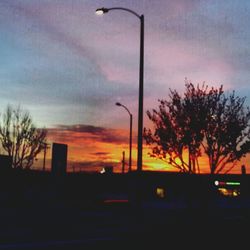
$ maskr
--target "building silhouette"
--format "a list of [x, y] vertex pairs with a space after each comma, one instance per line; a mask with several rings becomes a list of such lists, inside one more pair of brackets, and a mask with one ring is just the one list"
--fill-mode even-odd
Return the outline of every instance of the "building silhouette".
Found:
[[68, 148], [67, 144], [55, 143], [53, 143], [52, 146], [52, 159], [51, 172], [54, 174], [59, 175], [66, 174], [67, 168], [67, 152]]

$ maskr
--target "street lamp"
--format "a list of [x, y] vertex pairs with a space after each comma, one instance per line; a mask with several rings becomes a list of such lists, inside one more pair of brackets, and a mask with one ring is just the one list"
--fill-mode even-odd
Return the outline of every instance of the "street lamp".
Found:
[[129, 144], [129, 172], [133, 171], [132, 170], [132, 115], [131, 113], [126, 106], [118, 102], [117, 101], [116, 105], [119, 106], [123, 107], [128, 113], [130, 117], [130, 129]]
[[137, 171], [142, 171], [142, 159], [143, 139], [143, 74], [144, 68], [143, 64], [144, 58], [144, 15], [139, 15], [135, 12], [132, 10], [126, 8], [120, 7], [115, 7], [113, 8], [99, 8], [96, 10], [96, 14], [99, 15], [106, 13], [111, 10], [123, 10], [131, 13], [137, 17], [140, 21], [140, 49], [139, 80], [139, 90], [138, 111], [138, 140], [137, 151], [138, 149], [137, 156]]

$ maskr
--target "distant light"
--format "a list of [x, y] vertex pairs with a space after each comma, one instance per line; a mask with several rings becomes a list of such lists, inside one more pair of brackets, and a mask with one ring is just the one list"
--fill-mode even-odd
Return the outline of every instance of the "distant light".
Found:
[[102, 174], [104, 174], [106, 172], [105, 169], [106, 168], [101, 168], [103, 169], [99, 172]]
[[240, 182], [226, 182], [226, 185], [232, 185], [236, 186], [240, 185]]
[[235, 197], [240, 195], [235, 189], [232, 194], [232, 196], [234, 196]]
[[218, 188], [219, 193], [223, 195], [223, 196], [234, 197], [240, 196], [240, 191], [237, 189], [230, 189], [223, 187], [225, 188]]
[[164, 188], [157, 187], [156, 190], [156, 195], [160, 198], [164, 198], [165, 196], [165, 192]]
[[104, 203], [127, 203], [130, 201], [127, 199], [108, 199], [104, 200]]
[[226, 185], [235, 186], [239, 186], [240, 184], [240, 182], [226, 182], [215, 180], [217, 181], [214, 181], [215, 186], [228, 186]]

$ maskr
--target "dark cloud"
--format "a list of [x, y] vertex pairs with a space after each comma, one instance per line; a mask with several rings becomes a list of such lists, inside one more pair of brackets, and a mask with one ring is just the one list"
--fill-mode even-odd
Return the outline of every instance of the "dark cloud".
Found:
[[99, 160], [100, 161], [105, 161], [105, 162], [109, 160], [111, 157], [112, 159], [110, 152], [94, 152], [96, 153], [92, 153], [90, 154], [96, 156]]
[[[113, 143], [120, 144], [127, 143], [128, 141], [128, 136], [126, 131], [122, 130], [112, 129], [90, 125], [81, 124], [77, 124], [75, 125], [58, 125], [57, 128], [52, 129], [48, 129], [50, 135], [52, 136], [56, 136], [59, 138], [63, 138], [67, 141], [72, 141], [73, 137], [75, 136], [78, 138], [86, 139], [90, 139], [101, 142], [108, 143]], [[78, 132], [77, 136], [73, 134]]]
[[85, 133], [98, 134], [102, 133], [107, 130], [106, 128], [102, 127], [98, 127], [91, 125], [78, 124], [74, 125], [58, 125], [57, 128], [59, 129], [71, 131], [76, 132]]
[[109, 153], [105, 152], [94, 152], [96, 153], [92, 153], [92, 155], [103, 156], [109, 155]]

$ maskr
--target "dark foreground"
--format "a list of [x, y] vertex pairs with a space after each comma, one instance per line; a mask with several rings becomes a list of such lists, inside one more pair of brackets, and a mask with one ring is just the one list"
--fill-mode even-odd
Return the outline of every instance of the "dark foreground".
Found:
[[129, 204], [122, 203], [118, 204], [107, 204], [91, 210], [85, 210], [62, 207], [61, 205], [57, 207], [43, 207], [43, 209], [22, 207], [9, 208], [8, 211], [1, 209], [0, 243], [0, 249], [78, 249], [111, 247], [115, 249], [120, 249], [151, 246], [155, 249], [160, 249], [162, 245], [186, 246], [186, 247], [203, 245], [212, 247], [219, 244], [225, 246], [229, 246], [236, 243], [238, 247], [244, 246], [249, 236], [249, 219], [245, 211], [233, 210], [207, 211], [184, 209], [169, 209], [162, 207], [146, 207], [146, 204], [138, 211], [133, 211]]
[[248, 197], [233, 199], [210, 198], [206, 199], [195, 196], [187, 199], [182, 196], [175, 199], [166, 200], [162, 199], [153, 199], [145, 195], [124, 197], [124, 189], [114, 195], [110, 190], [104, 188], [102, 182], [98, 182], [97, 187], [107, 192], [98, 192], [92, 190], [89, 184], [85, 187], [85, 192], [75, 182], [71, 184], [71, 189], [66, 182], [38, 185], [39, 181], [22, 183], [13, 177], [7, 181], [2, 180], [1, 192], [0, 219], [0, 249], [30, 249], [34, 250], [47, 249], [158, 249], [200, 248], [229, 247], [245, 248], [249, 244], [250, 226], [250, 209]]

